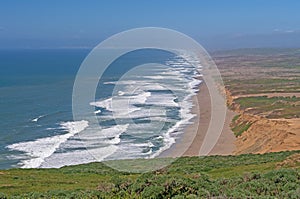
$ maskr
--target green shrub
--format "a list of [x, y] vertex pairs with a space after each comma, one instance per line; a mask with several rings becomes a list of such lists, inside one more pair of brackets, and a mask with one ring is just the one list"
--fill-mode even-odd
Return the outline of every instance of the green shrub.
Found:
[[141, 197], [144, 198], [154, 199], [163, 198], [164, 191], [164, 187], [157, 185], [153, 185], [145, 187], [141, 193]]
[[[236, 156], [180, 157], [170, 165], [161, 171], [139, 174], [122, 173], [117, 171], [112, 171], [101, 173], [96, 166], [103, 168], [102, 164], [94, 164], [81, 165], [56, 169], [14, 169], [1, 171], [0, 180], [0, 190], [4, 194], [0, 194], [0, 198], [37, 198], [103, 198], [107, 199], [114, 198], [210, 198], [299, 198], [300, 188], [300, 172], [299, 165], [291, 167], [288, 165], [284, 168], [276, 169], [277, 165], [288, 157], [300, 151], [288, 151], [261, 155], [248, 154]], [[79, 173], [72, 172], [72, 168]], [[19, 178], [14, 178], [14, 176], [19, 176]]]
[[7, 199], [7, 198], [6, 194], [0, 192], [0, 199]]

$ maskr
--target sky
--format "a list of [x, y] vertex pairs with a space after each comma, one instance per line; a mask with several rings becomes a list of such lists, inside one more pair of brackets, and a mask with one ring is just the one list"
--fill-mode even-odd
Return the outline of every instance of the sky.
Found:
[[0, 48], [92, 48], [105, 39], [119, 32], [138, 27], [161, 27], [174, 29], [194, 38], [205, 47], [212, 49], [255, 47], [300, 47], [300, 1], [296, 0], [193, 0], [186, 1], [182, 0], [93, 0], [86, 1], [82, 0], [43, 0], [11, 0], [0, 2]]

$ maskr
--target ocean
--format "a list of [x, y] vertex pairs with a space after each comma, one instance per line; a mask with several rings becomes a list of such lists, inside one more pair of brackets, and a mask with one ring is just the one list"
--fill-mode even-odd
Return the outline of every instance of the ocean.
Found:
[[[95, 116], [98, 122], [97, 127], [86, 120], [74, 121], [72, 113], [72, 91], [75, 78], [81, 63], [88, 54], [90, 50], [68, 49], [47, 49], [31, 50], [0, 50], [0, 57], [0, 160], [0, 169], [4, 169], [16, 167], [29, 168], [57, 168], [63, 166], [116, 159], [149, 158], [157, 157], [161, 152], [169, 148], [175, 143], [194, 116], [191, 112], [193, 105], [192, 98], [198, 91], [198, 87], [201, 82], [198, 77], [201, 76], [201, 66], [191, 53], [183, 52], [180, 56], [161, 50], [147, 49], [134, 51], [122, 56], [113, 62], [104, 73], [99, 81], [94, 101], [91, 101], [89, 105], [93, 107]], [[152, 63], [149, 65], [142, 65], [146, 63]]]

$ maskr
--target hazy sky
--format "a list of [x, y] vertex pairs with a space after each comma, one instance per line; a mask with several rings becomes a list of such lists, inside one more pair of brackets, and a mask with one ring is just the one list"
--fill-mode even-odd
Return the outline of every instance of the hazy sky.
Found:
[[276, 46], [289, 47], [300, 46], [300, 0], [294, 0], [196, 0], [192, 1], [166, 0], [96, 0], [83, 1], [73, 0], [40, 1], [36, 0], [10, 0], [0, 2], [0, 48], [39, 48], [92, 47], [111, 35], [128, 29], [140, 27], [153, 26], [175, 29], [192, 37], [208, 48], [255, 47]]

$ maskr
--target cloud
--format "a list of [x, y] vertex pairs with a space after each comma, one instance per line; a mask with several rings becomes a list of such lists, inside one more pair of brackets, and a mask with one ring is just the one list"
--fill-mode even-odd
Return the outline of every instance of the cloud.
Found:
[[286, 30], [285, 33], [294, 33], [296, 31], [294, 30]]
[[298, 33], [299, 31], [300, 30], [286, 29], [282, 29], [276, 28], [272, 30], [274, 31], [273, 32], [281, 34]]

